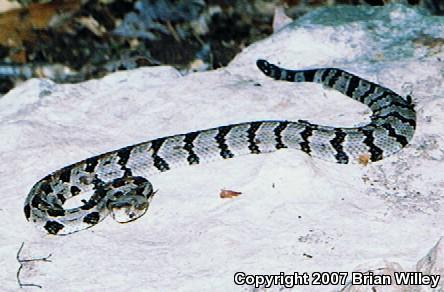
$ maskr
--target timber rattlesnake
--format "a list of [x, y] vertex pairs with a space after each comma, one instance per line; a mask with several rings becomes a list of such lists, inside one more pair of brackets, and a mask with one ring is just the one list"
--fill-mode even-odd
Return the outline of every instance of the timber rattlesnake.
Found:
[[[336, 90], [369, 106], [373, 112], [370, 123], [362, 127], [340, 128], [316, 125], [302, 120], [296, 122], [280, 120], [246, 122], [161, 138], [127, 147], [89, 158], [56, 171], [37, 182], [32, 188], [26, 200], [24, 210], [27, 219], [33, 222], [50, 234], [65, 235], [88, 228], [98, 223], [111, 213], [115, 220], [122, 223], [133, 221], [145, 213], [154, 194], [152, 186], [147, 179], [150, 175], [181, 166], [203, 163], [217, 159], [226, 159], [246, 154], [257, 154], [271, 152], [283, 148], [299, 149], [314, 157], [338, 163], [354, 163], [365, 157], [370, 161], [377, 161], [398, 151], [408, 144], [414, 133], [416, 124], [416, 115], [411, 98], [404, 99], [392, 91], [339, 69], [329, 68], [302, 70], [289, 70], [280, 68], [263, 60], [258, 60], [257, 65], [263, 73], [275, 79], [296, 82], [316, 82]], [[69, 209], [63, 207], [65, 201], [75, 196], [87, 193], [92, 194], [81, 206]]]

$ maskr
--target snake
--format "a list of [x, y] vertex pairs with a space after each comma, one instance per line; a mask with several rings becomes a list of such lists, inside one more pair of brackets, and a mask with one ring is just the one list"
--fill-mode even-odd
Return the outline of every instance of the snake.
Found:
[[[404, 98], [389, 89], [338, 68], [321, 68], [298, 70], [293, 70], [282, 68], [260, 58], [255, 64], [265, 75], [278, 80], [293, 82], [315, 82], [326, 88], [334, 89], [347, 96], [368, 106], [372, 112], [369, 123], [362, 126], [350, 127], [337, 127], [314, 124], [304, 120], [293, 121], [283, 120], [261, 120], [232, 124], [176, 135], [162, 137], [94, 156], [62, 168], [46, 176], [34, 184], [25, 201], [24, 212], [27, 219], [49, 235], [66, 235], [90, 228], [100, 222], [109, 215], [118, 223], [127, 223], [136, 220], [145, 214], [156, 192], [150, 182], [149, 177], [175, 168], [207, 163], [217, 160], [233, 158], [242, 155], [268, 153], [283, 149], [298, 149], [312, 157], [340, 164], [367, 162], [376, 162], [397, 152], [408, 145], [414, 134], [416, 126], [416, 114], [412, 98], [409, 94]], [[78, 207], [64, 207], [65, 202], [77, 196], [90, 198], [82, 200]]]

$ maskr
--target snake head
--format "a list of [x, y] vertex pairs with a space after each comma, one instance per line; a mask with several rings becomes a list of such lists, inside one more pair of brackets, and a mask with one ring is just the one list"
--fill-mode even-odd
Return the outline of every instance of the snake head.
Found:
[[150, 182], [142, 177], [134, 177], [130, 176], [119, 179], [113, 182], [108, 191], [107, 198], [107, 208], [111, 213], [113, 219], [119, 223], [127, 223], [136, 220], [145, 214], [155, 193]]

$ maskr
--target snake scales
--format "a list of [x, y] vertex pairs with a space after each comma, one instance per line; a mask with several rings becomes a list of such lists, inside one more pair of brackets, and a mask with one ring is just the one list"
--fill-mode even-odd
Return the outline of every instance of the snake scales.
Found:
[[[161, 138], [130, 146], [89, 158], [56, 171], [37, 182], [32, 188], [25, 202], [24, 211], [27, 219], [33, 222], [49, 234], [64, 235], [88, 228], [98, 223], [110, 214], [119, 223], [131, 222], [146, 213], [154, 193], [152, 186], [146, 178], [153, 174], [163, 172], [177, 167], [202, 163], [217, 159], [226, 159], [246, 154], [257, 154], [271, 152], [284, 148], [299, 149], [314, 157], [338, 163], [354, 163], [365, 157], [370, 161], [377, 161], [398, 151], [408, 144], [414, 133], [416, 124], [416, 115], [411, 97], [404, 99], [392, 91], [339, 69], [327, 68], [304, 70], [289, 70], [280, 68], [263, 60], [258, 60], [257, 65], [263, 73], [275, 79], [296, 82], [315, 82], [334, 89], [367, 105], [373, 112], [370, 123], [362, 127], [340, 128], [317, 125], [301, 120], [296, 122], [279, 120], [246, 122]], [[83, 205], [73, 208], [63, 208], [64, 203], [69, 199], [82, 194], [91, 194], [90, 198], [83, 201]]]

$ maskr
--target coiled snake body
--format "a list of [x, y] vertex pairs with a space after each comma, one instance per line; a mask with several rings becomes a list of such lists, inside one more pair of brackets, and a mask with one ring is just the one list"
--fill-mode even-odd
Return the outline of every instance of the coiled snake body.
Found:
[[[304, 70], [289, 70], [280, 68], [263, 60], [258, 60], [257, 65], [263, 73], [275, 79], [296, 82], [315, 82], [334, 89], [367, 105], [373, 112], [370, 123], [362, 127], [340, 128], [317, 125], [301, 120], [296, 122], [281, 120], [246, 122], [161, 138], [134, 145], [89, 158], [56, 171], [37, 182], [32, 188], [26, 200], [24, 210], [27, 219], [53, 235], [65, 235], [91, 227], [101, 221], [110, 213], [115, 220], [122, 223], [133, 221], [145, 213], [154, 194], [152, 186], [147, 179], [150, 175], [178, 167], [202, 163], [217, 159], [226, 159], [246, 154], [257, 154], [271, 152], [284, 148], [299, 149], [314, 157], [338, 163], [350, 163], [357, 162], [364, 156], [370, 161], [377, 161], [398, 151], [408, 144], [414, 134], [416, 123], [416, 115], [411, 98], [404, 99], [392, 91], [339, 69], [327, 68]], [[73, 208], [63, 208], [65, 201], [80, 194], [92, 194], [88, 200], [83, 200], [83, 205]]]

